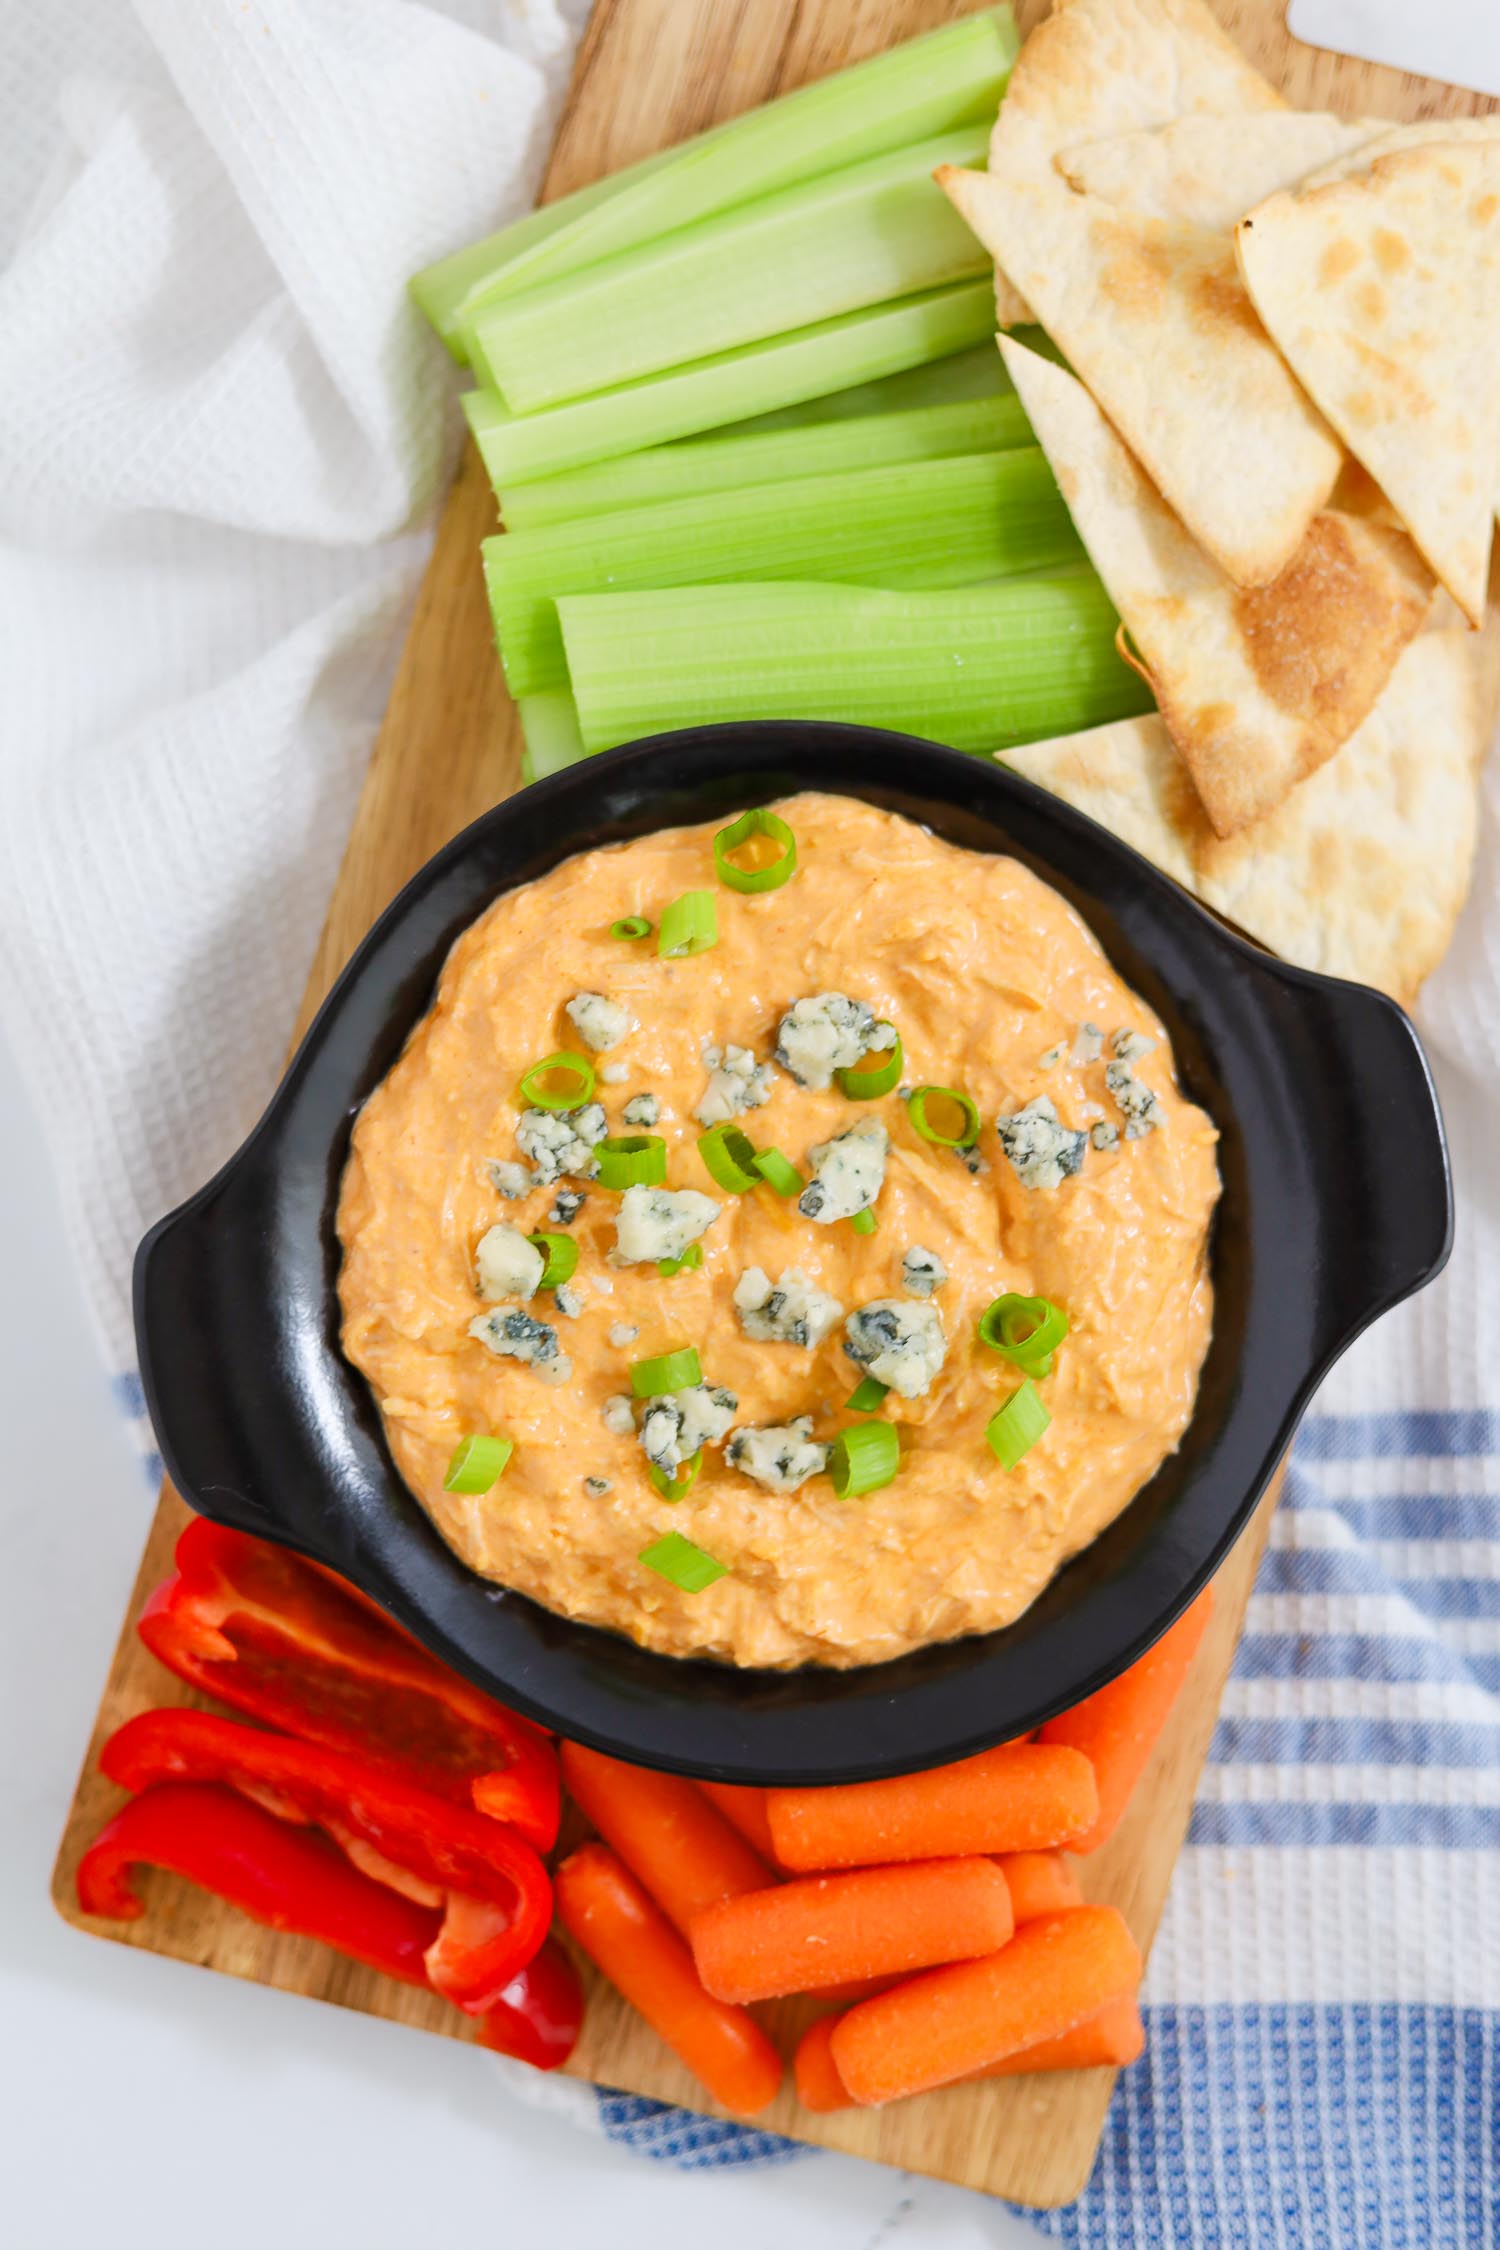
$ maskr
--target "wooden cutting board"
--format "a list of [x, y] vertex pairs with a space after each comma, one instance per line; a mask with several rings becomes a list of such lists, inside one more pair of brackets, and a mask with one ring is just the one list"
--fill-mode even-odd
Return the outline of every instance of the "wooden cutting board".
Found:
[[[470, 447], [442, 519], [296, 1026], [299, 1037], [338, 970], [391, 896], [441, 844], [519, 783], [519, 734], [492, 647], [478, 558], [479, 540], [497, 527], [488, 483]], [[582, 47], [547, 175], [545, 195], [559, 195], [714, 122], [966, 11], [961, 0], [599, 0]], [[129, 1715], [154, 1705], [197, 1701], [146, 1654], [133, 1629], [145, 1596], [166, 1573], [186, 1511], [174, 1492], [163, 1491], [54, 1872], [53, 1897], [66, 1920], [96, 1935], [465, 2040], [474, 2033], [456, 2010], [305, 1942], [268, 1933], [188, 1884], [155, 1873], [142, 1879], [149, 1910], [134, 1924], [95, 1923], [79, 1913], [73, 1884], [79, 1855], [121, 1798], [96, 1772], [99, 1745]], [[1040, 2206], [1069, 2202], [1083, 2189], [1093, 2164], [1115, 2074], [1098, 2070], [953, 2090], [880, 2112], [811, 2117], [787, 2091], [759, 2122], [795, 2137]], [[1190, 1692], [1169, 1728], [1133, 1814], [1084, 1874], [1089, 1895], [1118, 1903], [1147, 1947], [1159, 1919], [1275, 1501], [1271, 1493], [1220, 1575], [1218, 1608]], [[1297, 105], [1403, 117], [1484, 112], [1498, 105], [1392, 71], [1351, 64], [1293, 43], [1284, 32], [1284, 0], [1215, 0], [1220, 17], [1248, 54]], [[641, 2021], [596, 1980], [573, 2075], [703, 2109], [701, 2090]], [[1020, 0], [1023, 30], [1045, 11], [1045, 0]], [[789, 2003], [783, 2028], [802, 2020]]]

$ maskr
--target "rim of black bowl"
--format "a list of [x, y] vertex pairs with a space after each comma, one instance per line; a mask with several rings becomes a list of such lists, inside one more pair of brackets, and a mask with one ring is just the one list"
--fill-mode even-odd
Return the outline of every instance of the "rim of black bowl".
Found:
[[[1402, 1012], [1376, 992], [1287, 966], [1230, 928], [1096, 823], [1003, 767], [911, 737], [860, 726], [780, 720], [688, 729], [623, 746], [507, 798], [436, 853], [386, 909], [332, 987], [261, 1121], [220, 1174], [144, 1239], [134, 1288], [143, 1382], [171, 1480], [200, 1512], [298, 1548], [350, 1578], [455, 1669], [552, 1729], [629, 1760], [728, 1781], [799, 1783], [874, 1778], [968, 1755], [1039, 1724], [1141, 1655], [1203, 1587], [1248, 1521], [1318, 1381], [1361, 1328], [1439, 1271], [1451, 1243], [1452, 1209], [1441, 1121], [1422, 1049]], [[353, 1118], [426, 1008], [449, 944], [495, 896], [596, 845], [734, 811], [805, 789], [849, 795], [914, 818], [960, 845], [1017, 856], [1074, 903], [1121, 974], [1167, 1024], [1181, 1084], [1218, 1123], [1223, 1193], [1211, 1245], [1217, 1314], [1192, 1422], [1178, 1451], [1013, 1625], [864, 1668], [764, 1672], [656, 1655], [480, 1580], [448, 1550], [391, 1463], [370, 1389], [338, 1350], [334, 1208]]]

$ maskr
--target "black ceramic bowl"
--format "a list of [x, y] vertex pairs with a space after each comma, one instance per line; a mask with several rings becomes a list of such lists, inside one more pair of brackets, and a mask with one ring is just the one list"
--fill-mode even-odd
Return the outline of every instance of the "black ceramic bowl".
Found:
[[[136, 1316], [145, 1389], [172, 1481], [200, 1512], [308, 1553], [354, 1582], [469, 1678], [556, 1730], [631, 1760], [732, 1781], [824, 1783], [889, 1774], [969, 1754], [1029, 1728], [1091, 1691], [1146, 1649], [1203, 1585], [1251, 1514], [1316, 1384], [1357, 1332], [1441, 1268], [1451, 1240], [1451, 1201], [1440, 1115], [1416, 1033], [1395, 1005], [1371, 991], [1284, 966], [1226, 928], [1130, 849], [1038, 788], [990, 764], [878, 729], [784, 723], [705, 728], [659, 737], [578, 766], [501, 804], [434, 857], [386, 911], [334, 987], [258, 1128], [218, 1177], [147, 1236], [136, 1263]], [[920, 821], [957, 845], [1014, 855], [1074, 902], [1121, 973], [1168, 1025], [1183, 1086], [1218, 1122], [1223, 1189], [1212, 1250], [1217, 1313], [1194, 1416], [1182, 1445], [1116, 1521], [1008, 1628], [856, 1671], [749, 1672], [659, 1656], [491, 1587], [452, 1556], [394, 1470], [368, 1386], [339, 1353], [335, 1206], [353, 1118], [427, 1007], [451, 942], [497, 896], [579, 851], [674, 824], [701, 821], [807, 788], [847, 793]]]

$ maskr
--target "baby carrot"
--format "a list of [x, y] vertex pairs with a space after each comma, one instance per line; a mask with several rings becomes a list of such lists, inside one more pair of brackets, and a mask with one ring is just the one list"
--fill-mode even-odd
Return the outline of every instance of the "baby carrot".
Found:
[[696, 1786], [766, 1862], [774, 1863], [774, 1847], [765, 1805], [765, 1790], [758, 1788], [701, 1781]]
[[878, 2105], [961, 2079], [1074, 2028], [1113, 2001], [1133, 1993], [1141, 1975], [1140, 1955], [1123, 1919], [1115, 1908], [1087, 1905], [1024, 1925], [1006, 1948], [988, 1957], [937, 1968], [848, 2011], [831, 2036], [831, 2057], [853, 2099], [863, 2105]]
[[821, 2114], [852, 2107], [852, 2100], [840, 2077], [831, 2053], [831, 2037], [841, 2018], [834, 2013], [816, 2020], [803, 2035], [794, 2056], [794, 2071], [797, 2096], [806, 2109]]
[[1000, 1856], [997, 1863], [1006, 1877], [1016, 1925], [1082, 1904], [1084, 1895], [1072, 1868], [1055, 1852], [1017, 1852]]
[[943, 1857], [1050, 1849], [1090, 1830], [1097, 1817], [1099, 1801], [1089, 1760], [1071, 1748], [1011, 1743], [959, 1763], [893, 1779], [824, 1788], [771, 1789], [767, 1794], [767, 1808], [777, 1856], [788, 1868], [803, 1871]]
[[972, 2075], [976, 2079], [1105, 2066], [1124, 2067], [1136, 2060], [1144, 2049], [1145, 2033], [1137, 2002], [1132, 1996], [1113, 2001], [1097, 2014], [1068, 2031], [1017, 2052]]
[[560, 1746], [564, 1786], [588, 1819], [684, 1934], [693, 1915], [722, 1899], [773, 1884], [776, 1876], [690, 1780], [625, 1764], [569, 1741]]
[[706, 1989], [725, 2001], [744, 2003], [992, 1953], [1008, 1941], [1013, 1928], [1009, 1891], [1002, 1873], [990, 1860], [968, 1857], [807, 1878], [722, 1901], [694, 1917], [689, 1933], [698, 1972]]
[[1140, 1660], [1086, 1700], [1048, 1722], [1042, 1730], [1042, 1743], [1082, 1751], [1093, 1764], [1099, 1795], [1099, 1812], [1091, 1826], [1068, 1845], [1076, 1853], [1092, 1852], [1109, 1839], [1124, 1812], [1185, 1681], [1211, 1615], [1213, 1595], [1210, 1585]]
[[622, 1863], [603, 1845], [587, 1843], [570, 1855], [555, 1872], [556, 1909], [564, 1928], [722, 2106], [740, 2115], [754, 2115], [772, 2099], [781, 2083], [782, 2065], [774, 2046], [746, 2012], [711, 1998], [699, 1982], [686, 1944]]

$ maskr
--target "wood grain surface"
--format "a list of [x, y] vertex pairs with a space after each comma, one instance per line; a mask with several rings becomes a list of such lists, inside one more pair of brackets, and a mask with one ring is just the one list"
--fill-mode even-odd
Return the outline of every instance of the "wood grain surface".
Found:
[[[519, 783], [519, 734], [493, 653], [478, 560], [478, 541], [497, 526], [489, 487], [471, 446], [444, 512], [295, 1028], [299, 1036], [336, 973], [389, 898], [443, 842]], [[549, 199], [749, 106], [970, 9], [947, 0], [600, 0], [582, 46], [545, 181]], [[57, 1908], [79, 1930], [461, 2039], [474, 2037], [467, 2020], [437, 1998], [397, 1985], [310, 1943], [269, 1933], [183, 1882], [154, 1873], [141, 1880], [148, 1911], [133, 1924], [94, 1923], [79, 1913], [73, 1883], [79, 1854], [121, 1799], [96, 1771], [100, 1742], [129, 1715], [156, 1704], [198, 1701], [146, 1655], [133, 1630], [144, 1597], [166, 1573], [186, 1509], [167, 1489], [154, 1521], [53, 1876]], [[1093, 2164], [1115, 2074], [1097, 2071], [955, 2089], [884, 2111], [810, 2117], [787, 2091], [758, 2122], [797, 2137], [1039, 2206], [1067, 2202], [1082, 2190]], [[1159, 1748], [1152, 1773], [1112, 1844], [1083, 1869], [1089, 1895], [1118, 1903], [1147, 1947], [1159, 1919], [1274, 1504], [1271, 1493], [1220, 1575], [1218, 1608], [1192, 1683]], [[1498, 105], [1399, 72], [1348, 63], [1289, 40], [1283, 0], [1215, 0], [1218, 15], [1248, 54], [1297, 105], [1400, 118], [1486, 112]], [[698, 2086], [627, 2007], [595, 1981], [574, 2075], [703, 2109]], [[788, 2033], [813, 2009], [788, 2003], [779, 2022]], [[1023, 30], [1046, 11], [1042, 0], [1021, 0]]]

